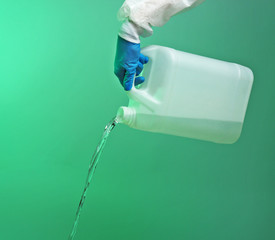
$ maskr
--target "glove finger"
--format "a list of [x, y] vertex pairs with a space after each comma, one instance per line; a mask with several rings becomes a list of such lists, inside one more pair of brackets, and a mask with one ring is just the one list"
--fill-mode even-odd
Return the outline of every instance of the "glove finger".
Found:
[[143, 64], [140, 62], [138, 62], [138, 65], [136, 69], [136, 74], [137, 76], [142, 72], [143, 68]]
[[145, 78], [141, 76], [140, 77], [136, 77], [135, 80], [135, 86], [136, 86], [144, 82], [145, 80]]
[[135, 72], [132, 72], [126, 71], [124, 78], [123, 83], [124, 90], [129, 91], [131, 90], [133, 83], [135, 75]]
[[140, 53], [139, 60], [142, 64], [146, 64], [149, 60], [149, 58], [148, 57], [143, 55], [143, 54]]
[[118, 78], [122, 86], [123, 86], [123, 82], [125, 75], [126, 70], [124, 68], [120, 67], [121, 68], [115, 68], [114, 74], [115, 72], [115, 74]]

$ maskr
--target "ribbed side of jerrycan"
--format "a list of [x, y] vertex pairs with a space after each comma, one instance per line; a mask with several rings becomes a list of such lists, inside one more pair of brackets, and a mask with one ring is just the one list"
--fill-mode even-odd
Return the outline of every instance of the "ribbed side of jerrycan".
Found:
[[152, 45], [142, 49], [142, 53], [149, 57], [149, 62], [146, 64], [142, 75], [147, 79], [139, 88], [134, 87], [128, 93], [129, 99], [129, 103], [128, 107], [120, 107], [118, 111], [117, 116], [120, 122], [134, 128], [146, 131], [163, 133], [226, 144], [234, 143], [240, 136], [253, 81], [253, 73], [249, 68], [236, 64], [213, 59], [179, 51], [170, 48]]

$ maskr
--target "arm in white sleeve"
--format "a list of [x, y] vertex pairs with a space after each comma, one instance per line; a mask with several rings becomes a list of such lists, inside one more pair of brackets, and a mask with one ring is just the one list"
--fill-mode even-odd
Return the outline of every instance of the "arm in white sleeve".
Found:
[[171, 17], [181, 12], [184, 12], [198, 5], [205, 0], [126, 0], [120, 9], [118, 13], [118, 17], [120, 21], [124, 21], [119, 32], [119, 36], [130, 42], [140, 43], [139, 36], [147, 37], [153, 34], [152, 26], [161, 26], [165, 24]]

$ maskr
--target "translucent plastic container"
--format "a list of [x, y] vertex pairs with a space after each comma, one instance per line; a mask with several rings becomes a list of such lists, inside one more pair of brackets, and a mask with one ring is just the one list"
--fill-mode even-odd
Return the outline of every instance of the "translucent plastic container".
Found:
[[234, 143], [240, 136], [253, 81], [253, 73], [249, 68], [236, 64], [213, 59], [179, 51], [170, 48], [152, 45], [142, 49], [142, 53], [149, 57], [149, 61], [145, 66], [143, 73], [146, 80], [139, 88], [134, 88], [128, 93], [129, 99], [129, 107], [119, 107], [117, 115], [120, 122], [134, 128], [146, 131], [163, 133], [226, 144]]

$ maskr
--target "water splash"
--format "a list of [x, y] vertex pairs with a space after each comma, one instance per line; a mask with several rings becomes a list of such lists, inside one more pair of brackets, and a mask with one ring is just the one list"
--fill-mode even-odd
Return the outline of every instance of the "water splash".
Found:
[[68, 238], [69, 240], [73, 240], [76, 233], [80, 215], [82, 208], [86, 198], [87, 192], [96, 168], [98, 162], [101, 154], [104, 148], [106, 142], [110, 133], [113, 129], [118, 123], [118, 122], [117, 118], [113, 118], [106, 126], [104, 132], [100, 141], [95, 150], [90, 162], [88, 173], [85, 185], [79, 204], [76, 214], [74, 224], [71, 233]]

